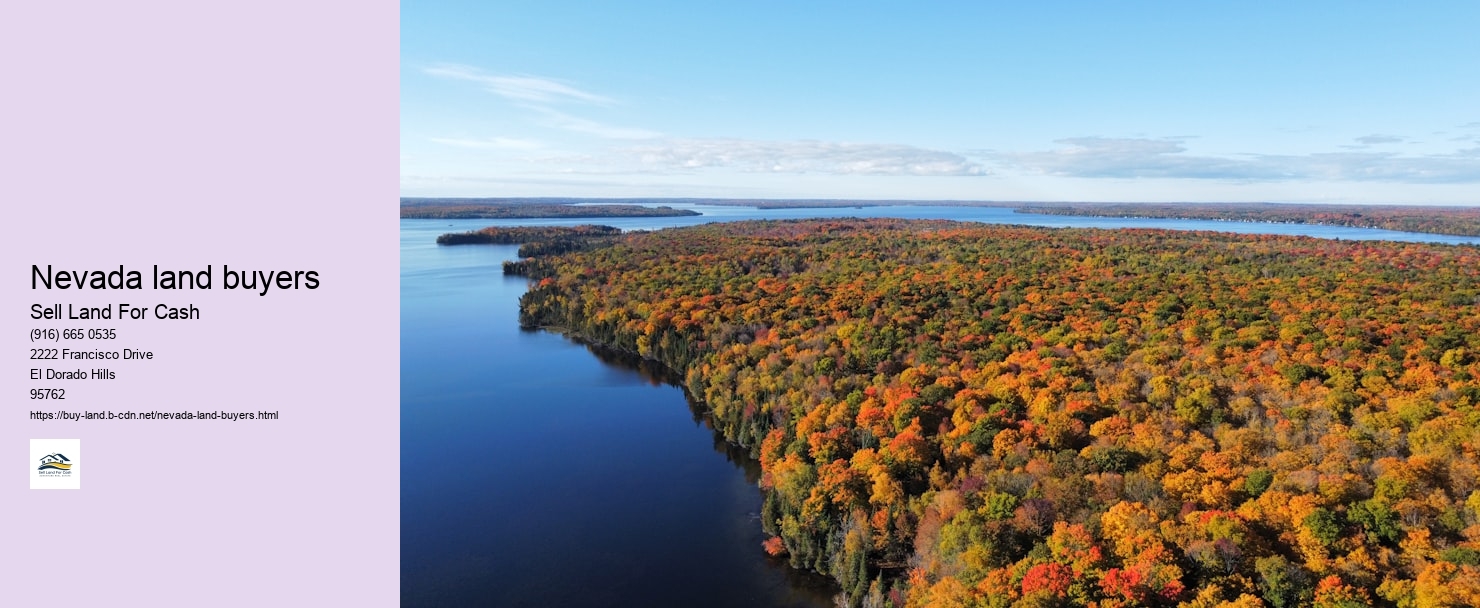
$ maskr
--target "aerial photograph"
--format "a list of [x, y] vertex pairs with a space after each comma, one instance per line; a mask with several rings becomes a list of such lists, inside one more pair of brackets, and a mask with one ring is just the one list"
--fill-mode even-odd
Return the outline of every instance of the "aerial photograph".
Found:
[[401, 4], [400, 106], [401, 598], [402, 606], [905, 608], [923, 607], [1436, 608], [1480, 607], [1480, 35], [1480, 3], [1377, 3], [577, 2], [534, 3], [432, 1]]

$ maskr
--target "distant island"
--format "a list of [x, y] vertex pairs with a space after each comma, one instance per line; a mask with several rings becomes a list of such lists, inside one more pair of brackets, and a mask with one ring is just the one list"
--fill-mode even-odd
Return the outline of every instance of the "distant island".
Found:
[[664, 206], [646, 206], [635, 204], [577, 204], [593, 201], [533, 199], [434, 198], [433, 198], [402, 198], [399, 216], [403, 219], [550, 219], [573, 218], [699, 216], [698, 212]]
[[1257, 202], [1237, 203], [1118, 203], [928, 200], [781, 199], [620, 198], [402, 198], [401, 218], [476, 219], [641, 217], [695, 216], [701, 213], [667, 206], [672, 204], [751, 207], [760, 209], [851, 208], [902, 206], [1008, 207], [1019, 213], [1068, 216], [1161, 218], [1327, 225], [1461, 236], [1480, 236], [1480, 206], [1331, 205]]
[[1480, 236], [1480, 207], [1438, 206], [1291, 204], [1261, 202], [1239, 203], [1104, 203], [1052, 202], [880, 200], [811, 200], [807, 199], [761, 200], [730, 199], [720, 200], [704, 200], [682, 199], [684, 203], [714, 205], [753, 206], [761, 209], [905, 206], [947, 206], [1012, 208], [1015, 212], [1065, 216], [1128, 217], [1312, 224], [1464, 236]]
[[620, 229], [610, 226], [588, 224], [575, 226], [538, 226], [504, 227], [495, 226], [461, 233], [449, 233], [439, 236], [435, 242], [442, 245], [483, 244], [520, 244], [536, 240], [549, 240], [563, 238], [613, 236], [621, 233]]
[[518, 255], [522, 258], [544, 255], [552, 255], [585, 250], [603, 245], [622, 234], [622, 230], [611, 226], [597, 225], [579, 225], [575, 226], [552, 226], [490, 227], [479, 230], [460, 233], [448, 233], [439, 236], [435, 241], [440, 245], [491, 244], [521, 244]]
[[1017, 212], [1073, 216], [1166, 218], [1330, 225], [1464, 236], [1480, 236], [1480, 207], [1409, 206], [1387, 205], [1347, 205], [1248, 203], [1030, 203], [1016, 207]]

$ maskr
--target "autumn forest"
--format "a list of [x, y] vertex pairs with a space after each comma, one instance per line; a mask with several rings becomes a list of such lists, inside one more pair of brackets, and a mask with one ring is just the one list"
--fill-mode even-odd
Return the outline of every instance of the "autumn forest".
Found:
[[933, 221], [872, 219], [736, 222], [621, 235], [602, 229], [471, 237], [480, 242], [525, 242], [524, 258], [504, 268], [530, 278], [520, 320], [652, 359], [672, 369], [718, 431], [762, 463], [764, 552], [835, 579], [848, 606], [935, 606], [1438, 607], [1480, 604], [1480, 247], [1156, 230], [1046, 229]]

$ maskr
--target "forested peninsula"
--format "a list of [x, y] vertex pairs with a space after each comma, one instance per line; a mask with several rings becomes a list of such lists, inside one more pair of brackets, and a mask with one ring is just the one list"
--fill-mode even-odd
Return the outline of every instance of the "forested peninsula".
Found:
[[762, 462], [764, 550], [836, 579], [851, 606], [949, 606], [1426, 607], [1480, 606], [1480, 248], [1156, 230], [1043, 229], [927, 221], [872, 219], [726, 223], [617, 236], [582, 251], [532, 257], [506, 267], [532, 279], [520, 306], [522, 324], [554, 327], [661, 362], [680, 374], [691, 397], [704, 405], [717, 429]]
[[547, 202], [540, 199], [455, 199], [402, 199], [400, 214], [401, 219], [548, 219], [571, 218], [634, 217], [662, 217], [695, 216], [702, 214], [691, 210], [678, 209], [668, 206], [647, 206], [636, 204], [612, 204], [580, 205], [573, 201]]
[[446, 233], [437, 237], [436, 243], [442, 245], [497, 244], [519, 244], [518, 256], [527, 257], [583, 250], [606, 244], [623, 232], [616, 227], [601, 225], [563, 226], [488, 227], [480, 230], [459, 233]]

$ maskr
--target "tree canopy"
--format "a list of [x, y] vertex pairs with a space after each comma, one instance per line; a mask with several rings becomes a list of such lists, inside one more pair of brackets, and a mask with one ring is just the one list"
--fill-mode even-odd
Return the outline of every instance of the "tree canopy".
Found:
[[730, 441], [748, 448], [763, 466], [765, 550], [837, 579], [852, 606], [1480, 606], [1480, 251], [1473, 247], [1152, 230], [1045, 229], [924, 221], [872, 219], [726, 223], [612, 237], [604, 246], [531, 258], [510, 268], [533, 280], [520, 305], [523, 324], [566, 328], [592, 340], [662, 362], [684, 376], [686, 389]]

